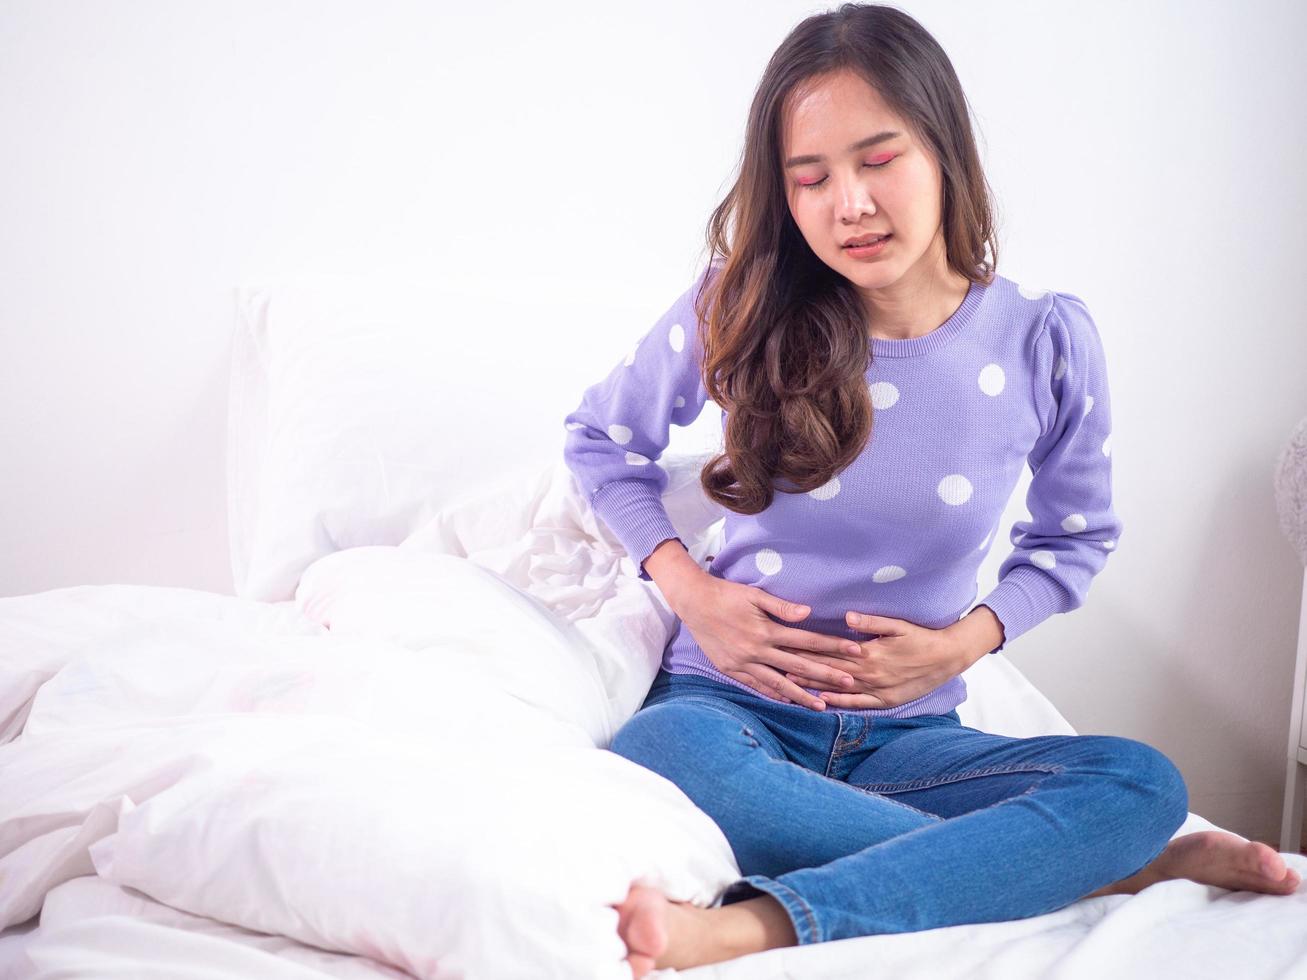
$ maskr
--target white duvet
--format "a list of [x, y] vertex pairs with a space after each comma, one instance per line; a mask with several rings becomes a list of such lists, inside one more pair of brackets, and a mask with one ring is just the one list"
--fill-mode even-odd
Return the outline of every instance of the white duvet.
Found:
[[[675, 899], [710, 905], [739, 873], [723, 834], [671, 782], [602, 749], [646, 694], [675, 618], [584, 504], [562, 464], [452, 505], [398, 547], [352, 548], [320, 559], [304, 574], [294, 603], [269, 604], [182, 589], [97, 585], [0, 600], [0, 928], [39, 918], [39, 928], [0, 935], [0, 962], [11, 977], [175, 977], [628, 978], [614, 909], [634, 879], [655, 883]], [[1169, 881], [1134, 895], [1087, 900], [1038, 918], [776, 950], [684, 973], [688, 977], [1307, 977], [1307, 894], [1276, 898]], [[1073, 730], [1004, 657], [996, 654], [967, 672], [971, 698], [958, 710], [965, 724], [1016, 736]], [[695, 558], [704, 559], [721, 528], [694, 485], [697, 460], [669, 461], [668, 510]], [[1212, 827], [1194, 814], [1180, 832]]]

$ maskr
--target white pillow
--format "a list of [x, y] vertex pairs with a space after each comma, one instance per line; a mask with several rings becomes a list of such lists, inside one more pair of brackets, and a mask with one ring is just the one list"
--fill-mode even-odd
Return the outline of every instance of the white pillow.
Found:
[[[228, 464], [230, 548], [236, 595], [267, 601], [290, 600], [301, 572], [317, 557], [348, 547], [397, 544], [458, 495], [519, 474], [528, 480], [562, 457], [565, 415], [580, 401], [586, 384], [602, 380], [606, 361], [616, 363], [662, 311], [649, 286], [642, 297], [626, 283], [544, 281], [513, 275], [506, 282], [447, 277], [424, 280], [377, 276], [305, 277], [279, 284], [239, 286], [235, 291], [237, 319], [230, 384]], [[674, 430], [670, 448], [704, 445]], [[720, 412], [705, 412], [700, 421], [720, 432]], [[685, 289], [665, 290], [668, 302]]]
[[[390, 739], [361, 726], [352, 730], [330, 716], [264, 715], [229, 721], [231, 736], [209, 748], [214, 759], [120, 817], [117, 832], [90, 845], [89, 855], [99, 876], [178, 909], [332, 950], [370, 957], [422, 978], [588, 977], [597, 980], [630, 980], [615, 909], [635, 879], [659, 887], [675, 900], [707, 906], [739, 873], [722, 831], [670, 781], [611, 752], [534, 745], [527, 736], [510, 751], [469, 739], [454, 752], [436, 745]], [[484, 725], [492, 728], [500, 718], [489, 712]]]
[[296, 601], [307, 617], [323, 623], [336, 636], [384, 639], [415, 651], [429, 650], [494, 666], [486, 680], [495, 682], [499, 689], [550, 716], [558, 725], [583, 731], [590, 745], [607, 746], [625, 718], [616, 717], [596, 661], [598, 654], [571, 622], [553, 614], [544, 604], [473, 561], [448, 554], [431, 554], [390, 546], [369, 546], [336, 552], [314, 562], [303, 574]]

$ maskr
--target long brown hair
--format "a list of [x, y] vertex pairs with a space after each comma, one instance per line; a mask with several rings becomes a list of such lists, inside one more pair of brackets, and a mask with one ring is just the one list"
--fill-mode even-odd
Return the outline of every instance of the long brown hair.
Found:
[[[827, 266], [811, 250], [789, 212], [781, 164], [783, 106], [790, 93], [812, 78], [848, 68], [866, 80], [932, 152], [942, 175], [942, 231], [949, 267], [973, 282], [991, 283], [997, 258], [992, 201], [973, 138], [966, 99], [950, 61], [935, 39], [910, 15], [886, 5], [849, 3], [801, 21], [773, 54], [758, 85], [749, 113], [738, 178], [711, 216], [707, 230], [710, 270], [694, 302], [705, 356], [701, 366], [705, 391], [727, 413], [723, 452], [708, 462], [699, 476], [706, 495], [733, 512], [752, 515], [769, 507], [776, 489], [799, 494], [821, 486], [859, 456], [872, 431], [872, 407], [865, 375], [870, 355], [866, 311], [853, 284]], [[994, 262], [985, 261], [987, 244]]]

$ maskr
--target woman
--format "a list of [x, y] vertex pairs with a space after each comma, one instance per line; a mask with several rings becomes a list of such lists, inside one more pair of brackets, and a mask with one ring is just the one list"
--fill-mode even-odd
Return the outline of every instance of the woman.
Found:
[[[635, 884], [617, 912], [636, 978], [654, 968], [687, 968], [777, 946], [1041, 915], [1088, 896], [1132, 892], [1172, 876], [1282, 895], [1299, 882], [1272, 847], [1215, 831], [1170, 838], [1187, 816], [1188, 792], [1176, 768], [1160, 751], [1130, 738], [1096, 735], [1008, 738], [961, 726], [956, 707], [966, 696], [961, 672], [1050, 616], [1079, 607], [1122, 532], [1111, 505], [1110, 408], [1103, 347], [1085, 302], [1071, 293], [1027, 289], [995, 273], [992, 211], [959, 83], [943, 50], [913, 18], [891, 7], [850, 4], [801, 22], [770, 60], [751, 106], [740, 178], [710, 221], [709, 244], [718, 257], [568, 418], [565, 459], [594, 508], [681, 619], [644, 706], [617, 732], [610, 749], [669, 778], [722, 827], [744, 875], [709, 909], [668, 901], [657, 889]], [[660, 502], [667, 474], [653, 462], [667, 445], [669, 423], [690, 424], [709, 398], [723, 407], [724, 449], [700, 474], [705, 492], [727, 510], [723, 547], [705, 573], [686, 551]], [[1023, 466], [1030, 463], [1029, 522], [1018, 522], [996, 588], [975, 605], [977, 572]]]

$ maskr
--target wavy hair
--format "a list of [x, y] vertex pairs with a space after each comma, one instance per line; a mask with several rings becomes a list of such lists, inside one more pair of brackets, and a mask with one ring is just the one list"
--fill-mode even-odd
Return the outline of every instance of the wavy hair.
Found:
[[997, 257], [992, 198], [973, 139], [967, 102], [950, 60], [935, 39], [910, 15], [887, 5], [849, 3], [801, 21], [781, 44], [768, 62], [751, 103], [737, 180], [710, 217], [706, 233], [710, 270], [694, 302], [705, 353], [701, 369], [706, 392], [727, 413], [723, 451], [705, 465], [699, 476], [706, 495], [734, 513], [755, 514], [769, 507], [775, 491], [803, 493], [825, 484], [859, 455], [872, 432], [872, 407], [865, 375], [871, 353], [864, 307], [855, 286], [814, 255], [790, 214], [782, 167], [782, 119], [787, 97], [808, 80], [849, 69], [869, 83], [933, 155], [942, 177], [942, 231], [949, 267], [973, 282], [992, 283]]

